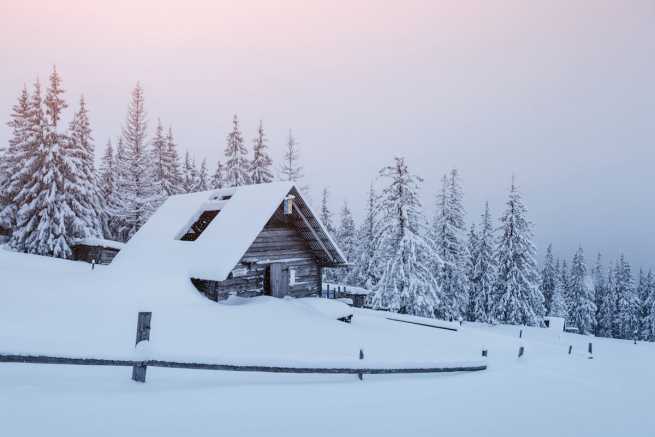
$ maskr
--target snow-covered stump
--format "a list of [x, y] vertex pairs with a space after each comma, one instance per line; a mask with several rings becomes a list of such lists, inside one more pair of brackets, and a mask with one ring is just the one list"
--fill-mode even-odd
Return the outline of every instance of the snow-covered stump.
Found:
[[[139, 312], [138, 317], [136, 336], [135, 346], [139, 344], [142, 341], [149, 341], [152, 312]], [[132, 380], [145, 383], [146, 377], [147, 365], [142, 363], [134, 366], [133, 365]]]

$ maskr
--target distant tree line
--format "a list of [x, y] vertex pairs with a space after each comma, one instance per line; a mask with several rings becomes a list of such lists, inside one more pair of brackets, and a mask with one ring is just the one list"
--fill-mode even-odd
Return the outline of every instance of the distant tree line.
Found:
[[563, 317], [569, 327], [576, 327], [580, 333], [608, 337], [655, 341], [655, 276], [652, 271], [640, 271], [636, 282], [624, 255], [605, 269], [598, 254], [595, 266], [589, 271], [582, 248], [578, 249], [570, 261], [555, 259], [551, 244], [547, 249], [543, 265], [540, 271], [535, 258], [532, 225], [527, 216], [527, 210], [513, 178], [504, 210], [496, 224], [491, 217], [489, 205], [485, 204], [478, 223], [466, 230], [463, 194], [458, 170], [454, 169], [442, 177], [441, 188], [436, 196], [436, 214], [428, 221], [419, 200], [421, 178], [410, 173], [404, 158], [396, 158], [393, 165], [382, 169], [376, 182], [368, 191], [366, 214], [361, 225], [357, 228], [347, 203], [341, 208], [338, 226], [334, 225], [329, 203], [329, 191], [323, 190], [320, 218], [335, 238], [351, 263], [351, 267], [329, 271], [327, 280], [363, 287], [373, 291], [368, 301], [373, 307], [422, 316], [492, 323], [539, 325], [545, 316]]
[[[232, 129], [226, 137], [223, 161], [219, 160], [211, 173], [205, 158], [199, 166], [187, 150], [181, 159], [171, 126], [166, 129], [158, 119], [152, 136], [149, 131], [143, 88], [138, 83], [132, 92], [125, 121], [116, 145], [109, 140], [102, 155], [98, 170], [95, 164], [95, 149], [87, 105], [82, 96], [70, 124], [64, 127], [61, 122], [63, 111], [68, 108], [60, 75], [54, 67], [44, 96], [38, 79], [30, 92], [24, 87], [12, 109], [10, 121], [11, 136], [7, 147], [0, 147], [0, 226], [12, 230], [8, 245], [16, 251], [65, 258], [71, 258], [71, 247], [76, 240], [92, 237], [126, 241], [143, 225], [158, 206], [170, 195], [248, 184], [271, 182], [276, 179], [262, 122], [258, 126], [250, 151], [245, 143], [236, 114], [232, 121]], [[278, 170], [278, 179], [297, 182], [303, 177], [297, 141], [289, 130], [284, 161]]]

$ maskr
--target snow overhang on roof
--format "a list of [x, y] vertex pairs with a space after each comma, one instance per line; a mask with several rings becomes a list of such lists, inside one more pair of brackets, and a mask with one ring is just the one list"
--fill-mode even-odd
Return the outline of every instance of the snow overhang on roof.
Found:
[[[196, 278], [219, 281], [225, 280], [266, 224], [289, 194], [295, 195], [292, 215], [299, 231], [305, 238], [322, 266], [329, 267], [343, 266], [347, 264], [345, 257], [311, 208], [291, 182], [277, 182], [276, 183], [249, 185], [181, 195], [171, 196], [164, 203], [132, 238], [113, 261], [112, 268], [128, 268], [132, 273], [147, 274], [177, 273]], [[219, 210], [219, 213], [203, 224], [201, 231], [194, 241], [179, 240], [206, 210]]]

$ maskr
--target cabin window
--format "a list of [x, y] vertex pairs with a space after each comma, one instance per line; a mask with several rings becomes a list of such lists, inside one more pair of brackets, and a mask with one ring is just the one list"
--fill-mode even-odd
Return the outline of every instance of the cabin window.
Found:
[[217, 210], [210, 210], [208, 211], [204, 211], [198, 218], [190, 227], [179, 239], [183, 241], [196, 241], [199, 237], [218, 214], [221, 211]]

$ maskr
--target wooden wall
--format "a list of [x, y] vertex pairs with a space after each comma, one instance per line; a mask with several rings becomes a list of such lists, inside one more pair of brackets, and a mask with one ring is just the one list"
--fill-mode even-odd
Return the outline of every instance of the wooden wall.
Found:
[[73, 260], [84, 261], [91, 263], [93, 259], [98, 264], [109, 265], [119, 251], [118, 249], [107, 248], [96, 246], [91, 246], [79, 244], [72, 246]]
[[295, 284], [289, 284], [289, 296], [300, 297], [321, 293], [321, 269], [316, 260], [310, 247], [300, 234], [285, 217], [280, 209], [267, 224], [244, 255], [238, 265], [232, 270], [231, 277], [224, 281], [207, 281], [200, 278], [191, 280], [195, 286], [209, 298], [213, 300], [222, 300], [232, 293], [247, 297], [264, 294], [266, 277], [266, 266], [274, 262], [281, 262], [285, 269], [295, 269]]

